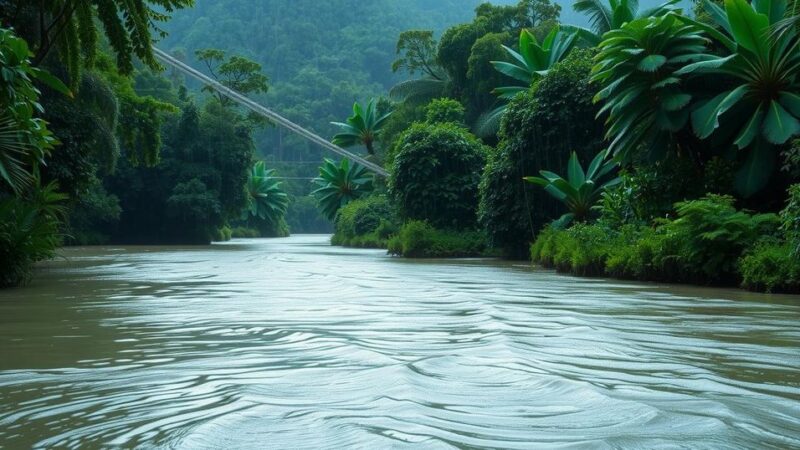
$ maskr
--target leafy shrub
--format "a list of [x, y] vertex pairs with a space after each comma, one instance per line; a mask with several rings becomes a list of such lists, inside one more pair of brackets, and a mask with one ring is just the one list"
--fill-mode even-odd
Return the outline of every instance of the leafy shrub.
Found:
[[595, 119], [598, 109], [591, 99], [597, 90], [588, 80], [592, 64], [592, 53], [586, 50], [576, 50], [565, 60], [557, 64], [529, 91], [516, 97], [509, 106], [502, 123], [499, 143], [496, 150], [491, 151], [481, 180], [479, 214], [480, 222], [487, 230], [493, 245], [501, 247], [509, 257], [525, 257], [529, 244], [543, 227], [563, 213], [563, 207], [560, 202], [534, 186], [523, 181], [523, 177], [536, 174], [542, 169], [565, 174], [571, 151], [576, 151], [580, 160], [588, 161], [602, 150], [604, 130], [602, 122]]
[[780, 153], [782, 161], [781, 171], [785, 172], [795, 179], [800, 179], [800, 139], [795, 139], [790, 146]]
[[774, 292], [800, 293], [800, 259], [793, 253], [795, 249], [789, 245], [772, 242], [763, 242], [756, 246], [739, 261], [739, 268], [742, 278], [742, 286], [748, 289], [761, 291]]
[[678, 218], [659, 220], [657, 229], [632, 224], [613, 229], [602, 224], [577, 224], [566, 230], [560, 230], [551, 226], [541, 232], [531, 247], [531, 260], [545, 266], [580, 275], [607, 275], [623, 278], [647, 280], [704, 283], [729, 283], [737, 280], [739, 266], [737, 262], [744, 251], [765, 236], [775, 235], [778, 225], [778, 217], [772, 214], [751, 215], [734, 209], [732, 197], [711, 194], [697, 200], [676, 204]]
[[629, 225], [621, 230], [616, 236], [616, 241], [608, 256], [605, 270], [607, 275], [627, 279], [650, 280], [665, 280], [680, 281], [675, 258], [669, 256], [677, 253], [674, 249], [676, 241], [670, 239], [660, 230], [648, 227], [631, 226]]
[[53, 257], [57, 248], [61, 245], [62, 237], [59, 230], [65, 210], [60, 205], [67, 197], [58, 193], [55, 183], [41, 188], [35, 184], [23, 195], [0, 198], [0, 287], [8, 287], [26, 283], [30, 279], [33, 263]]
[[336, 232], [332, 240], [333, 245], [340, 245], [358, 247], [385, 247], [387, 236], [380, 237], [379, 228], [385, 235], [388, 222], [393, 222], [393, 212], [387, 198], [382, 195], [376, 195], [367, 198], [355, 200], [341, 208], [335, 222]]
[[233, 228], [231, 232], [231, 238], [257, 238], [261, 237], [261, 233], [258, 229], [240, 226], [236, 226], [238, 227]]
[[231, 240], [233, 232], [230, 227], [226, 225], [221, 228], [217, 229], [214, 233], [212, 237], [212, 242], [226, 242]]
[[426, 119], [426, 123], [432, 124], [443, 123], [447, 123], [464, 124], [464, 119], [465, 109], [458, 101], [447, 98], [433, 99], [425, 108]]
[[565, 231], [550, 226], [541, 231], [531, 248], [531, 259], [547, 267], [555, 268], [559, 271], [571, 273], [582, 276], [597, 276], [605, 273], [606, 262], [619, 244], [619, 233], [615, 233], [599, 224], [591, 224], [577, 223]]
[[195, 244], [208, 244], [214, 236], [215, 231], [222, 227], [221, 207], [216, 194], [207, 188], [205, 184], [196, 177], [187, 182], [178, 184], [172, 189], [172, 194], [167, 200], [168, 209], [167, 213], [170, 218], [183, 226], [183, 234], [178, 238], [182, 243]]
[[393, 220], [381, 219], [378, 227], [375, 231], [380, 239], [388, 240], [392, 236], [399, 232], [400, 228], [397, 222]]
[[98, 179], [93, 177], [90, 181], [88, 189], [81, 196], [76, 199], [69, 212], [66, 241], [66, 245], [103, 245], [109, 243], [111, 230], [118, 222], [122, 211], [117, 196], [108, 193]]
[[418, 124], [413, 125], [399, 139], [396, 146], [389, 184], [390, 192], [397, 202], [401, 218], [409, 220], [424, 220], [437, 227], [460, 230], [474, 228], [476, 224], [476, 207], [478, 200], [478, 187], [481, 169], [484, 165], [487, 148], [466, 130], [454, 124]]
[[710, 282], [729, 281], [737, 274], [737, 261], [745, 249], [750, 247], [762, 236], [774, 234], [779, 226], [778, 216], [771, 214], [760, 214], [752, 215], [735, 209], [733, 197], [710, 194], [698, 200], [676, 203], [677, 219], [662, 221], [661, 229], [674, 243], [678, 253], [666, 256], [676, 258], [679, 268], [682, 281]]
[[440, 230], [423, 221], [410, 221], [403, 226], [397, 235], [390, 239], [388, 245], [389, 253], [406, 257], [417, 258], [477, 257], [487, 255], [490, 251], [487, 238], [482, 232], [470, 231], [450, 231]]
[[[653, 219], [662, 218], [673, 213], [675, 203], [702, 196], [705, 192], [699, 182], [692, 180], [703, 180], [703, 174], [696, 169], [688, 159], [675, 157], [671, 157], [657, 162], [637, 164], [634, 169], [626, 171], [622, 176], [623, 181], [622, 185], [625, 201], [630, 207], [636, 219], [649, 224]], [[676, 179], [683, 182], [676, 183]]]

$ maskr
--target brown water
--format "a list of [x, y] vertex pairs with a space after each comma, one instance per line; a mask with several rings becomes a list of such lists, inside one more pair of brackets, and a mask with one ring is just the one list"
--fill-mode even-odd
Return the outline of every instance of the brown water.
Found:
[[110, 448], [253, 449], [338, 448], [800, 448], [800, 298], [758, 295], [732, 290], [673, 288], [564, 277], [518, 265], [488, 261], [411, 261], [387, 257], [379, 251], [332, 248], [322, 236], [243, 241], [201, 248], [105, 248], [65, 250], [65, 258], [48, 264], [29, 288], [0, 292], [0, 448]]

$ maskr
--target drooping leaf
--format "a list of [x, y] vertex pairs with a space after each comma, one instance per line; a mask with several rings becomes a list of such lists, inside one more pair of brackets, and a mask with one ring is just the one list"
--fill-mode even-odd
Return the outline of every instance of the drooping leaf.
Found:
[[777, 101], [774, 100], [770, 102], [763, 124], [763, 134], [770, 143], [777, 144], [785, 144], [791, 137], [800, 133], [800, 121], [791, 114]]
[[748, 157], [744, 164], [736, 175], [735, 181], [736, 187], [738, 192], [745, 197], [749, 197], [761, 190], [768, 182], [775, 166], [775, 157], [774, 152], [768, 144], [760, 140], [753, 147], [749, 152]]

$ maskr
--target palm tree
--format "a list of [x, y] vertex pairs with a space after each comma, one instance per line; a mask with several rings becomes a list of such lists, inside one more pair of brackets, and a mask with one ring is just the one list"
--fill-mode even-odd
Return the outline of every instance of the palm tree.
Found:
[[506, 51], [514, 60], [513, 62], [497, 61], [490, 61], [496, 70], [522, 83], [521, 85], [501, 87], [495, 88], [493, 92], [499, 95], [500, 99], [511, 100], [519, 93], [529, 89], [533, 82], [546, 75], [549, 69], [569, 55], [577, 40], [577, 32], [565, 33], [557, 26], [550, 31], [540, 45], [535, 36], [528, 30], [521, 30], [519, 42], [520, 53], [509, 47], [503, 46]]
[[248, 203], [243, 212], [243, 219], [251, 219], [263, 221], [273, 225], [277, 224], [284, 216], [287, 210], [289, 201], [288, 196], [281, 187], [281, 183], [274, 177], [275, 171], [266, 169], [266, 165], [263, 161], [259, 161], [251, 169], [247, 182], [246, 187]]
[[566, 33], [557, 26], [552, 28], [540, 45], [535, 36], [528, 30], [521, 30], [519, 41], [519, 53], [508, 46], [502, 46], [513, 59], [513, 62], [499, 61], [490, 61], [496, 70], [520, 82], [518, 85], [498, 87], [494, 89], [493, 93], [497, 94], [501, 102], [498, 107], [482, 115], [477, 119], [475, 128], [478, 135], [485, 136], [495, 133], [499, 127], [500, 120], [506, 111], [509, 101], [521, 92], [527, 91], [534, 82], [546, 75], [553, 66], [567, 57], [577, 42], [578, 32]]
[[377, 135], [392, 112], [379, 116], [376, 110], [376, 102], [372, 98], [365, 109], [357, 102], [353, 105], [353, 115], [347, 119], [346, 123], [332, 122], [332, 124], [340, 127], [342, 131], [334, 136], [332, 142], [337, 145], [343, 147], [350, 147], [358, 145], [364, 145], [370, 155], [375, 155], [374, 145]]
[[675, 9], [674, 5], [681, 0], [669, 0], [655, 7], [639, 11], [639, 0], [577, 0], [573, 5], [573, 9], [588, 16], [591, 24], [591, 29], [573, 26], [567, 28], [577, 30], [580, 37], [592, 46], [597, 46], [602, 39], [602, 35], [609, 31], [621, 28], [624, 24], [639, 18], [661, 16]]
[[[767, 183], [773, 170], [776, 149], [800, 134], [800, 81], [797, 75], [800, 71], [800, 34], [796, 28], [787, 28], [777, 35], [770, 35], [770, 29], [781, 23], [788, 6], [786, 0], [750, 3], [745, 0], [725, 0], [724, 9], [707, 0], [705, 5], [718, 28], [687, 18], [680, 19], [701, 29], [722, 47], [722, 55], [700, 54], [697, 61], [678, 71], [678, 75], [712, 77], [716, 80], [727, 80], [724, 90], [714, 92], [714, 97], [705, 99], [692, 111], [691, 122], [696, 135], [702, 139], [717, 135], [724, 135], [726, 130], [735, 130], [732, 145], [739, 149], [749, 151], [749, 158], [737, 176], [737, 186], [741, 194], [752, 195]], [[721, 120], [725, 126], [720, 128]]]
[[372, 192], [373, 188], [373, 179], [365, 168], [356, 164], [351, 167], [349, 160], [344, 159], [338, 165], [333, 161], [326, 158], [320, 169], [320, 175], [312, 181], [318, 188], [311, 193], [316, 197], [323, 214], [330, 220], [334, 220], [340, 208], [355, 200]]
[[544, 170], [540, 171], [541, 177], [524, 177], [525, 180], [544, 188], [546, 192], [563, 203], [571, 211], [559, 219], [560, 224], [565, 225], [573, 220], [578, 221], [586, 220], [592, 208], [598, 201], [603, 191], [620, 183], [622, 178], [617, 177], [605, 182], [600, 181], [617, 167], [617, 163], [613, 160], [605, 161], [606, 153], [602, 152], [595, 157], [586, 172], [582, 167], [575, 152], [573, 152], [568, 164], [568, 174], [566, 179], [552, 172]]

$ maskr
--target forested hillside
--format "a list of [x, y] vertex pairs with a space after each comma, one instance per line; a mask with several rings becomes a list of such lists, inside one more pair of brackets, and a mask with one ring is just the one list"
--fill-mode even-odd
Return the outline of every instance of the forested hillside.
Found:
[[[316, 0], [197, 0], [193, 8], [177, 11], [164, 28], [170, 34], [159, 46], [197, 65], [194, 51], [210, 47], [217, 48], [248, 57], [261, 64], [270, 81], [270, 89], [260, 99], [287, 117], [327, 137], [336, 132], [329, 122], [342, 120], [349, 112], [353, 101], [383, 95], [398, 79], [391, 69], [398, 37], [403, 31], [414, 29], [433, 30], [437, 37], [450, 26], [471, 21], [481, 0], [334, 0], [321, 2]], [[307, 169], [294, 174], [313, 174], [322, 155], [321, 151], [279, 129], [268, 129], [255, 136], [259, 153], [276, 161], [308, 161]], [[586, 17], [574, 11], [569, 0], [558, 0], [561, 10], [561, 19], [565, 24], [588, 25]], [[643, 7], [656, 5], [660, 0], [641, 1]], [[494, 4], [516, 4], [518, 0], [497, 0]], [[296, 171], [298, 165], [278, 168]]]
[[[185, 57], [195, 65], [194, 52], [199, 49], [213, 47], [245, 56], [259, 62], [270, 79], [270, 90], [261, 99], [289, 118], [326, 136], [335, 132], [329, 122], [345, 117], [355, 100], [383, 94], [397, 80], [391, 70], [398, 35], [405, 30], [418, 28], [435, 30], [438, 34], [450, 25], [471, 20], [479, 0], [375, 0], [364, 2], [349, 0], [320, 1], [312, 0], [271, 0], [263, 1], [241, 0], [198, 0], [193, 8], [179, 11], [165, 27], [170, 37], [160, 44], [164, 49]], [[319, 150], [276, 129], [269, 129], [259, 135], [257, 141], [258, 150], [265, 155], [273, 155], [278, 161], [297, 160], [319, 163], [322, 154]], [[316, 166], [309, 163], [310, 174], [316, 170]]]

